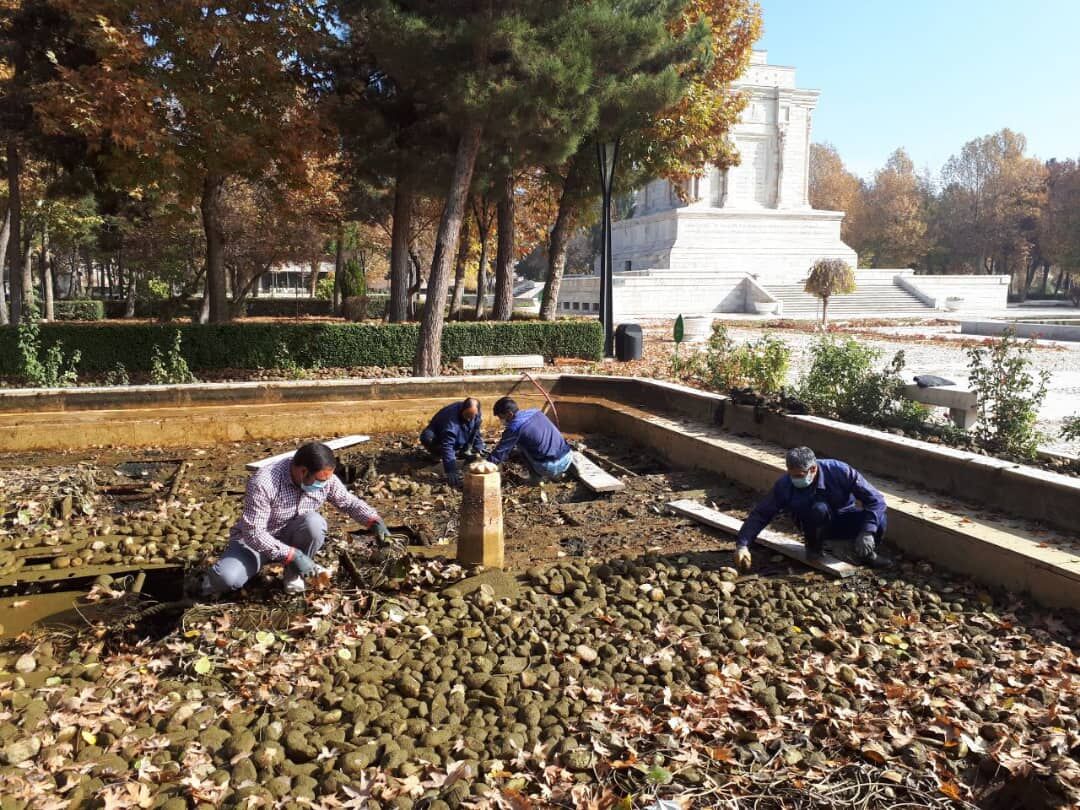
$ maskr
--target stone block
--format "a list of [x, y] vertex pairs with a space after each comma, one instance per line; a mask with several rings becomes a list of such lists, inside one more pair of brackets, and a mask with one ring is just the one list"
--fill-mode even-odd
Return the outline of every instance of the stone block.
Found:
[[502, 568], [504, 564], [504, 535], [501, 498], [501, 477], [498, 471], [479, 473], [468, 470], [464, 476], [462, 503], [460, 515], [457, 560], [464, 565], [481, 565], [492, 568]]

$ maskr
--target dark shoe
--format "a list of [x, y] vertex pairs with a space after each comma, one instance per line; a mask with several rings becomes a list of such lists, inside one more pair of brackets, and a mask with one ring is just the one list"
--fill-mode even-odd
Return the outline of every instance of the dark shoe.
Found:
[[867, 567], [878, 569], [883, 569], [891, 567], [894, 563], [891, 559], [875, 552], [869, 555], [856, 558], [858, 563]]
[[825, 555], [824, 542], [821, 538], [813, 539], [805, 539], [805, 552], [808, 559], [820, 559]]

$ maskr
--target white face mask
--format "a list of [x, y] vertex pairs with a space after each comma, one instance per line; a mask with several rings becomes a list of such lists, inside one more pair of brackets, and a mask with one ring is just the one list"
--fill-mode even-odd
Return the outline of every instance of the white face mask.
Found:
[[789, 477], [794, 487], [798, 489], [804, 489], [809, 487], [813, 482], [816, 472], [816, 468], [812, 468], [805, 475], [800, 477], [789, 474]]

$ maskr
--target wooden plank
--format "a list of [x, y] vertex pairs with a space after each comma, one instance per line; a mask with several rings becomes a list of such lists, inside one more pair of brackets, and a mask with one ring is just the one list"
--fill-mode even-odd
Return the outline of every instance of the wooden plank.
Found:
[[[802, 542], [783, 534], [766, 529], [758, 537], [755, 542], [825, 573], [841, 578], [850, 577], [858, 571], [858, 567], [837, 559], [827, 554], [816, 560], [808, 559]], [[732, 516], [707, 507], [693, 500], [680, 500], [667, 503], [668, 507], [678, 514], [733, 535], [737, 535], [742, 526], [742, 521]]]
[[592, 491], [598, 493], [604, 493], [621, 491], [626, 488], [624, 483], [608, 473], [577, 451], [574, 451], [571, 467], [581, 482]]
[[[368, 441], [371, 436], [363, 435], [351, 435], [344, 437], [329, 440], [323, 443], [332, 450], [337, 450], [349, 447]], [[284, 459], [290, 458], [295, 454], [296, 450], [293, 450], [246, 464], [246, 469], [250, 471], [255, 471]]]
[[32, 567], [17, 570], [0, 578], [0, 586], [12, 586], [22, 583], [33, 583], [86, 580], [95, 578], [100, 575], [136, 574], [142, 571], [154, 571], [173, 569], [178, 575], [182, 575], [183, 566], [173, 563], [128, 563], [58, 569]]
[[520, 369], [537, 368], [544, 368], [544, 359], [542, 355], [500, 355], [496, 356], [462, 356], [458, 359], [463, 371], [496, 370], [510, 368]]

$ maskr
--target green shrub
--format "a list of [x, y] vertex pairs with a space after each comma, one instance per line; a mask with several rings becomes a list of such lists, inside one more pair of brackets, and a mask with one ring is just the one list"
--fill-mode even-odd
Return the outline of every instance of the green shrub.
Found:
[[40, 316], [34, 300], [30, 297], [26, 303], [26, 308], [16, 332], [17, 348], [9, 354], [18, 363], [14, 372], [25, 379], [31, 386], [49, 388], [66, 387], [75, 385], [77, 381], [77, 367], [81, 358], [79, 350], [74, 351], [69, 358], [65, 358], [62, 342], [58, 341], [42, 349]]
[[103, 380], [103, 384], [109, 386], [125, 386], [130, 384], [130, 379], [125, 365], [121, 362], [117, 362], [113, 368], [106, 372]]
[[1066, 419], [1061, 432], [1062, 438], [1068, 441], [1080, 441], [1080, 414], [1076, 414]]
[[776, 394], [783, 386], [790, 363], [791, 349], [784, 341], [768, 333], [757, 340], [737, 345], [730, 337], [725, 326], [721, 324], [715, 324], [706, 349], [692, 360], [691, 370], [711, 388], [720, 391], [728, 391], [735, 388], [751, 388], [762, 395]]
[[99, 300], [76, 300], [62, 300], [54, 302], [54, 313], [56, 321], [96, 321], [103, 320], [105, 316], [105, 309], [104, 302]]
[[860, 424], [875, 425], [916, 424], [924, 421], [928, 410], [903, 396], [904, 383], [901, 373], [905, 365], [904, 351], [898, 351], [884, 369], [874, 369], [881, 356], [879, 351], [852, 338], [827, 335], [817, 340], [810, 348], [811, 365], [800, 380], [798, 396], [814, 413]]
[[332, 301], [335, 283], [334, 275], [331, 274], [320, 279], [317, 283], [315, 295], [316, 299], [324, 301]]
[[1033, 459], [1041, 436], [1035, 427], [1039, 408], [1046, 395], [1049, 372], [1032, 373], [1030, 356], [1035, 341], [1019, 342], [1011, 331], [988, 347], [975, 346], [968, 349], [969, 367], [969, 386], [977, 394], [979, 418], [974, 429], [974, 435], [979, 444], [993, 452], [1003, 452]]
[[181, 384], [197, 382], [182, 354], [182, 337], [179, 331], [175, 331], [172, 345], [167, 353], [163, 354], [160, 348], [155, 344], [151, 360], [150, 377], [151, 383], [156, 385]]
[[[237, 368], [249, 369], [276, 368], [281, 344], [285, 344], [293, 361], [302, 367], [412, 366], [419, 333], [419, 324], [387, 324], [322, 322], [260, 323], [238, 323], [214, 325], [104, 324], [45, 324], [40, 327], [42, 345], [50, 346], [60, 342], [81, 352], [80, 370], [103, 373], [122, 361], [129, 371], [151, 371], [155, 347], [171, 344], [176, 333], [182, 336], [181, 354], [191, 370]], [[571, 357], [598, 361], [602, 355], [602, 328], [598, 321], [446, 323], [442, 339], [442, 357], [447, 363], [462, 355], [540, 354], [549, 357]], [[17, 330], [0, 329], [0, 373], [19, 374]]]

